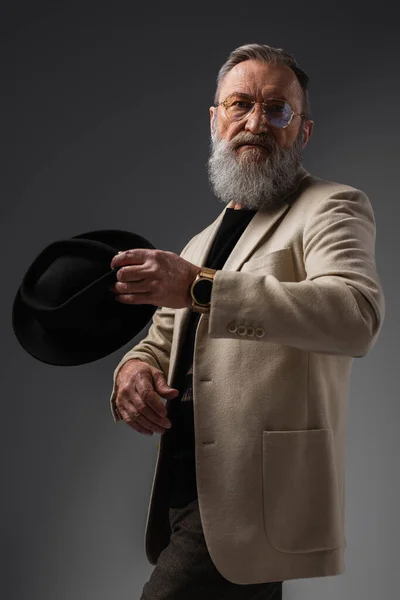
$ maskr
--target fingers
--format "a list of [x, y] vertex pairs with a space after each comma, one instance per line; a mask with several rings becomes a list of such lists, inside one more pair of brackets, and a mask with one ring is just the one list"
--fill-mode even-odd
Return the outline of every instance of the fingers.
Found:
[[176, 397], [179, 393], [179, 390], [171, 387], [166, 383], [164, 374], [158, 370], [153, 370], [152, 375], [153, 375], [154, 387], [156, 393], [163, 397], [172, 398]]
[[147, 258], [153, 254], [159, 251], [156, 249], [147, 249], [137, 248], [123, 251], [119, 251], [113, 258], [110, 264], [111, 268], [118, 268], [127, 265], [139, 264], [143, 264]]
[[148, 377], [138, 377], [135, 384], [140, 386], [140, 391], [136, 390], [134, 385], [127, 388], [121, 387], [117, 396], [116, 401], [117, 408], [125, 422], [133, 428], [141, 433], [156, 432], [162, 434], [172, 425], [166, 415], [166, 410], [164, 405], [155, 392], [150, 382]]
[[166, 414], [166, 408], [155, 389], [155, 383], [152, 374], [148, 371], [138, 373], [135, 379], [135, 388], [140, 397], [143, 401], [159, 418], [163, 418]]
[[130, 414], [125, 408], [121, 406], [118, 410], [121, 416], [126, 423], [135, 430], [140, 433], [147, 435], [153, 435], [154, 431], [152, 429], [148, 429], [142, 426], [138, 421], [133, 419], [130, 415]]
[[109, 287], [110, 291], [119, 294], [151, 293], [156, 284], [152, 281], [144, 279], [137, 279], [137, 280], [126, 282], [117, 281]]

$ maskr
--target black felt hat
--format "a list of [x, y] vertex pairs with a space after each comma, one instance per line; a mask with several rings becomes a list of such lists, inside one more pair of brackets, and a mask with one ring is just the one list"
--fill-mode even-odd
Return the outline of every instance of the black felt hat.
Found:
[[15, 335], [23, 348], [34, 357], [44, 363], [61, 366], [71, 366], [84, 364], [103, 358], [121, 347], [141, 331], [151, 319], [157, 307], [151, 304], [131, 305], [118, 302], [109, 287], [117, 281], [117, 269], [111, 269], [110, 264], [113, 257], [120, 251], [138, 248], [154, 249], [153, 245], [142, 236], [124, 230], [99, 230], [88, 232], [66, 239], [51, 243], [35, 259], [26, 273], [15, 297], [12, 312], [12, 323]]

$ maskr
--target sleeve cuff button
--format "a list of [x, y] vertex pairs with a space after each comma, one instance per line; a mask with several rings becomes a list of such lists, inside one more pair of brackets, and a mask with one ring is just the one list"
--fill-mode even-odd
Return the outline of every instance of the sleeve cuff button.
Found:
[[230, 333], [236, 333], [237, 329], [236, 323], [235, 322], [231, 322], [228, 326], [227, 328]]

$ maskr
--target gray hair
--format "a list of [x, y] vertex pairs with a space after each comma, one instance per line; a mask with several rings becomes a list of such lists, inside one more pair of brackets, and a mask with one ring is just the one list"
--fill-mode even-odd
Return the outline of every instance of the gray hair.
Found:
[[222, 82], [226, 75], [233, 67], [241, 62], [252, 59], [259, 60], [267, 63], [287, 65], [294, 72], [301, 87], [303, 99], [303, 106], [302, 111], [305, 115], [305, 119], [311, 119], [311, 112], [309, 98], [307, 89], [309, 78], [305, 72], [299, 67], [293, 54], [287, 53], [281, 48], [276, 48], [268, 45], [254, 44], [247, 44], [239, 47], [232, 51], [227, 60], [220, 69], [217, 78], [217, 87], [214, 99], [214, 105], [218, 104], [219, 95]]

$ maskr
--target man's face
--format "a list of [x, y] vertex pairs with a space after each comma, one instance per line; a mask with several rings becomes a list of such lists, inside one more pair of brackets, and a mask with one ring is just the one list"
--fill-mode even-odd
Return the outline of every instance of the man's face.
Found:
[[[294, 116], [290, 125], [285, 128], [278, 129], [269, 125], [263, 114], [261, 105], [256, 104], [251, 114], [238, 121], [230, 120], [226, 113], [223, 105], [210, 108], [212, 144], [209, 166], [210, 181], [218, 198], [227, 203], [240, 204], [242, 208], [259, 208], [279, 204], [281, 197], [289, 192], [295, 180], [301, 164], [301, 152], [312, 133], [313, 121], [303, 121], [300, 116]], [[218, 101], [221, 102], [234, 92], [246, 94], [260, 103], [272, 98], [279, 98], [288, 102], [295, 113], [302, 113], [301, 88], [293, 71], [285, 65], [274, 65], [255, 60], [247, 60], [235, 66], [226, 76], [222, 83]]]

